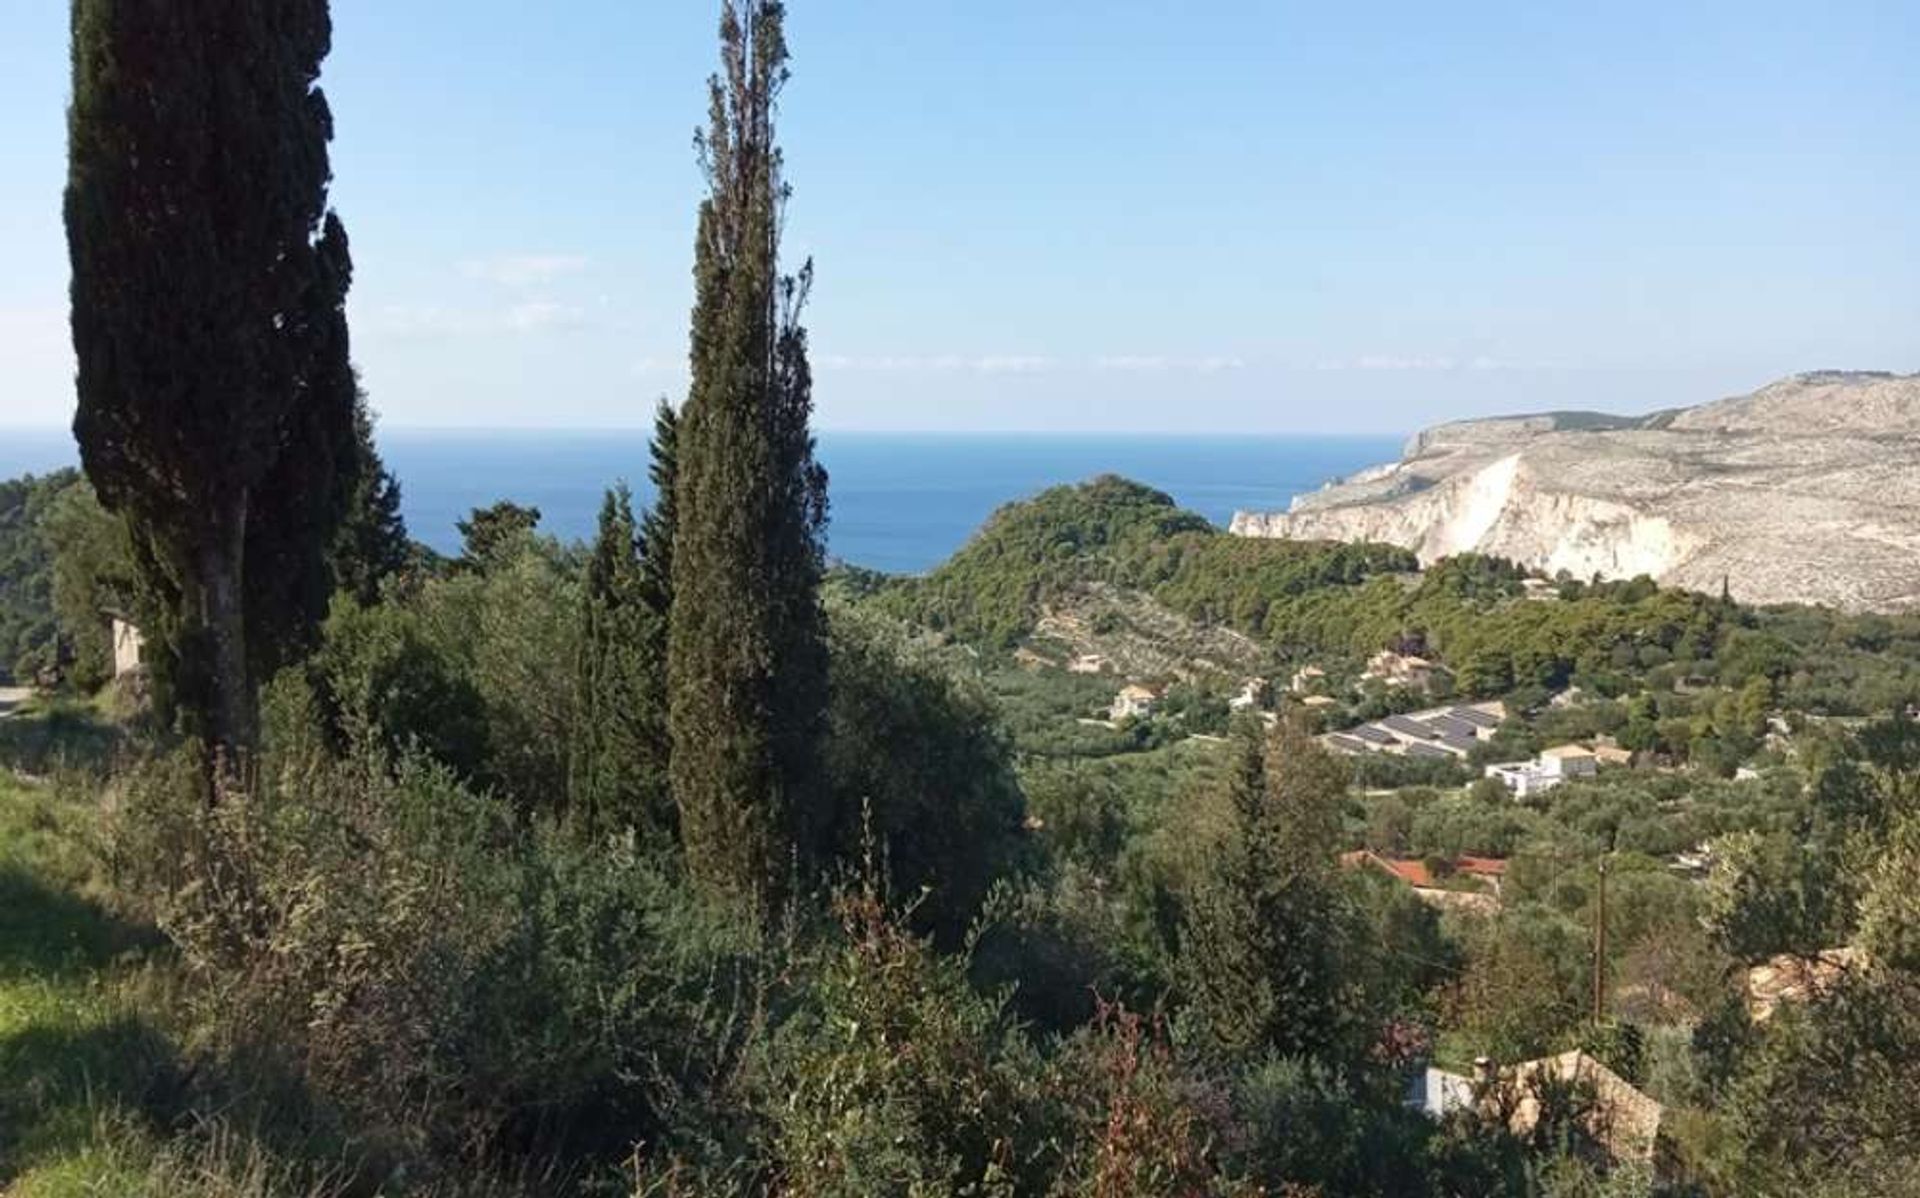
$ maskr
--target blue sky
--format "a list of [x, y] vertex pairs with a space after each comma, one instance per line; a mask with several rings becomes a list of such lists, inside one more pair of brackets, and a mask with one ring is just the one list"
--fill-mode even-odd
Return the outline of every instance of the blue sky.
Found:
[[[1920, 4], [1888, 3], [1253, 3], [793, 0], [794, 75], [782, 116], [794, 197], [787, 248], [817, 260], [813, 329], [820, 424], [835, 428], [1398, 431], [1466, 414], [1581, 406], [1637, 411], [1736, 393], [1802, 368], [1920, 368]], [[599, 426], [642, 424], [656, 395], [682, 392], [691, 231], [699, 184], [690, 145], [713, 55], [714, 5], [706, 0], [335, 0], [336, 44], [324, 81], [338, 116], [335, 199], [354, 239], [354, 346], [376, 406], [392, 425]], [[72, 405], [60, 226], [67, 5], [53, 0], [0, 0], [0, 423], [63, 423]]]

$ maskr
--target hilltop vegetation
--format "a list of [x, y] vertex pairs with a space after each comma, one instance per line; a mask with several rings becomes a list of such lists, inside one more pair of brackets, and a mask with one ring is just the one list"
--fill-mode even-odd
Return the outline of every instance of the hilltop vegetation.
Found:
[[876, 602], [887, 611], [987, 648], [1009, 649], [1032, 632], [1043, 609], [1085, 583], [1102, 582], [1150, 593], [1163, 604], [1195, 620], [1257, 630], [1271, 606], [1324, 585], [1356, 583], [1375, 575], [1410, 572], [1416, 565], [1411, 553], [1385, 546], [1259, 542], [1227, 536], [1196, 514], [1182, 510], [1165, 494], [1113, 475], [1083, 484], [1051, 488], [1034, 498], [1002, 507], [964, 547], [926, 577], [899, 580], [882, 590]]
[[866, 600], [884, 611], [988, 651], [1007, 651], [1032, 638], [1045, 610], [1096, 583], [1137, 592], [1195, 625], [1228, 627], [1256, 639], [1280, 663], [1356, 663], [1392, 645], [1408, 647], [1444, 660], [1464, 696], [1496, 697], [1516, 692], [1533, 699], [1574, 685], [1607, 697], [1673, 689], [1677, 684], [1733, 688], [1764, 683], [1770, 703], [1815, 714], [1858, 717], [1920, 701], [1920, 615], [1843, 614], [1813, 607], [1756, 608], [1639, 579], [1613, 582], [1556, 579], [1543, 595], [1524, 586], [1525, 572], [1501, 559], [1462, 554], [1421, 573], [1411, 552], [1392, 546], [1246, 538], [1226, 535], [1157, 491], [1109, 476], [1004, 507], [951, 559], [925, 577], [865, 583]]

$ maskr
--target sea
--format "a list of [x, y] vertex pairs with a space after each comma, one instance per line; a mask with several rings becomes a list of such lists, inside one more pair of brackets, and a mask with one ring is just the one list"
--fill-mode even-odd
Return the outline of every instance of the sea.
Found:
[[[1237, 509], [1284, 510], [1292, 498], [1370, 465], [1398, 459], [1400, 438], [1374, 436], [955, 433], [820, 432], [818, 453], [830, 476], [829, 554], [837, 560], [890, 573], [918, 573], [931, 569], [958, 549], [996, 508], [1054, 486], [1112, 472], [1161, 490], [1223, 527]], [[393, 427], [379, 430], [379, 451], [401, 482], [403, 512], [412, 535], [444, 553], [458, 551], [457, 521], [473, 509], [505, 498], [541, 509], [543, 529], [564, 539], [589, 539], [606, 487], [627, 480], [640, 502], [649, 499], [647, 432], [640, 430], [455, 430]], [[77, 451], [66, 431], [0, 428], [0, 479], [77, 464]]]

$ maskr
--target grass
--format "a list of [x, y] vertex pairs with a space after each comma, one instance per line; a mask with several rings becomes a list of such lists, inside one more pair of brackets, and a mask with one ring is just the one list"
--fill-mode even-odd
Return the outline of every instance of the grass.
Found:
[[126, 1152], [103, 1153], [95, 1133], [102, 1119], [133, 1126], [149, 1122], [164, 1104], [175, 1056], [163, 1033], [147, 1022], [138, 995], [152, 980], [158, 941], [152, 932], [114, 916], [96, 895], [88, 808], [67, 789], [0, 776], [0, 1191], [10, 1195], [132, 1192], [121, 1186]]
[[103, 877], [97, 780], [77, 772], [46, 781], [13, 774], [0, 757], [0, 1198], [258, 1198], [388, 1192], [353, 1177], [340, 1144], [303, 1123], [304, 1105], [251, 1070], [239, 1081], [183, 1047], [193, 1027], [183, 973], [158, 930], [118, 911]]
[[301, 1172], [268, 1150], [258, 1138], [196, 1115], [189, 1098], [193, 1082], [166, 1016], [179, 1009], [176, 971], [162, 939], [153, 929], [114, 913], [99, 878], [96, 807], [83, 783], [30, 782], [0, 771], [0, 1194], [10, 1198], [91, 1198], [137, 1194], [143, 1198], [265, 1198], [269, 1195], [332, 1193], [338, 1187], [301, 1180]]
[[67, 696], [35, 696], [10, 715], [0, 719], [0, 770], [12, 769], [39, 776], [74, 770], [103, 773], [117, 757], [124, 740], [123, 728], [112, 717], [109, 693], [104, 690], [99, 696], [84, 699]]

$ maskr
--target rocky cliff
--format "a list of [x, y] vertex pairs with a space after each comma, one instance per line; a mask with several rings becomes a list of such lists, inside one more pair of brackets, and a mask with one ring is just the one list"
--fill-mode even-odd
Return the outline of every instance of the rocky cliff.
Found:
[[1385, 541], [1411, 547], [1426, 561], [1469, 550], [1505, 556], [1550, 573], [1565, 570], [1577, 577], [1650, 575], [1668, 585], [1718, 591], [1724, 580], [1736, 598], [1752, 603], [1811, 602], [1858, 610], [1888, 610], [1920, 605], [1920, 375], [1825, 372], [1787, 378], [1749, 395], [1639, 418], [1577, 412], [1456, 422], [1426, 430], [1410, 440], [1399, 463], [1375, 467], [1295, 501], [1287, 513], [1237, 513], [1231, 531], [1249, 536]]

